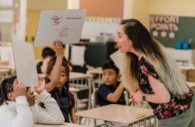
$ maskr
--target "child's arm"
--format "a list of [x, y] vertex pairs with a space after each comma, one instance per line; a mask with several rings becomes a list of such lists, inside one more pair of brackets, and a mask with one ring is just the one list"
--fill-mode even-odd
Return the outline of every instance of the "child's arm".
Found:
[[124, 87], [125, 86], [121, 83], [120, 83], [116, 90], [112, 93], [108, 94], [106, 98], [108, 101], [116, 103], [116, 101], [117, 103], [119, 99], [123, 93]]
[[50, 124], [63, 124], [64, 120], [64, 117], [57, 103], [51, 96], [44, 88], [45, 88], [44, 85], [45, 85], [44, 80], [40, 79], [38, 80], [40, 80], [40, 84], [39, 86], [35, 88], [35, 91], [39, 94], [38, 99], [38, 100], [44, 104], [45, 108], [40, 107], [39, 105], [34, 105], [36, 106], [32, 107], [33, 112], [37, 123]]
[[43, 108], [38, 105], [35, 105], [38, 107], [32, 107], [33, 112], [34, 112], [36, 117], [36, 121], [37, 123], [48, 124], [63, 124], [64, 122], [64, 117], [57, 103], [45, 89], [44, 91], [42, 91], [38, 97], [38, 100], [44, 104], [45, 108]]
[[56, 84], [58, 84], [60, 73], [60, 71], [62, 64], [64, 54], [64, 50], [63, 45], [61, 42], [57, 42], [57, 41], [53, 43], [53, 47], [56, 53], [57, 58], [54, 66], [52, 72], [51, 70], [50, 78], [50, 82], [49, 82], [47, 86], [46, 84], [46, 89], [49, 93], [50, 92], [55, 88]]
[[72, 123], [77, 123], [78, 117], [77, 119], [75, 107], [72, 107], [70, 112], [70, 116]]
[[[9, 110], [5, 112], [2, 114], [0, 115], [5, 115], [5, 118], [7, 115], [7, 118], [8, 116], [7, 121], [8, 119], [11, 126], [9, 127], [32, 127], [33, 125], [33, 120], [32, 113], [29, 107], [29, 105], [27, 101], [26, 94], [26, 87], [21, 82], [15, 81], [14, 80], [13, 88], [14, 94], [15, 92], [16, 100], [16, 112], [12, 111], [14, 110]], [[25, 117], [25, 121], [24, 119]]]

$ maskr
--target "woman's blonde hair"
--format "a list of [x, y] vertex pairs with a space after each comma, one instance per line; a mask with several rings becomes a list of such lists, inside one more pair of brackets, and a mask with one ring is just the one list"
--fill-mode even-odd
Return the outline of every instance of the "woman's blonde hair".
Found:
[[[143, 57], [152, 65], [154, 66], [154, 68], [159, 76], [159, 80], [163, 83], [168, 91], [175, 95], [180, 94], [178, 95], [182, 95], [185, 93], [189, 92], [189, 88], [186, 83], [184, 79], [182, 78], [181, 73], [176, 65], [176, 64], [171, 57], [170, 54], [167, 53], [164, 48], [160, 43], [153, 39], [148, 31], [138, 20], [134, 19], [130, 19], [126, 20], [122, 20], [120, 25], [124, 25], [124, 30], [126, 34], [131, 41], [133, 46], [136, 51], [144, 55]], [[132, 53], [126, 53], [124, 57], [124, 60], [122, 72], [122, 80], [129, 90], [132, 91], [139, 87], [137, 81], [138, 76], [137, 74], [138, 60], [137, 56], [133, 57]]]

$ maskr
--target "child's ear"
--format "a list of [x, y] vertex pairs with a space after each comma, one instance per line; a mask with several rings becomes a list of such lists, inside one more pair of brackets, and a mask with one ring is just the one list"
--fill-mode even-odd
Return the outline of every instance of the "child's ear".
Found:
[[12, 92], [9, 92], [7, 95], [8, 100], [13, 101], [15, 100], [15, 98]]

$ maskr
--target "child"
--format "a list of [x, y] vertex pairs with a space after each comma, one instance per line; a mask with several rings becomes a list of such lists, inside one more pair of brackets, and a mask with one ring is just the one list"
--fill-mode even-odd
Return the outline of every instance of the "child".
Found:
[[98, 101], [101, 106], [111, 104], [120, 104], [125, 105], [125, 100], [123, 92], [124, 92], [124, 85], [118, 81], [119, 77], [120, 77], [119, 73], [119, 69], [116, 66], [113, 61], [109, 60], [102, 65], [102, 79], [104, 84], [103, 84], [99, 87], [98, 94]]
[[46, 72], [48, 61], [49, 61], [51, 57], [55, 55], [55, 51], [51, 48], [49, 47], [45, 47], [42, 51], [42, 60], [37, 63], [37, 70], [38, 74], [43, 74], [41, 73], [45, 74]]
[[68, 61], [63, 57], [62, 53], [59, 54], [57, 50], [56, 52], [56, 56], [53, 56], [49, 62], [48, 64], [47, 75], [48, 75], [47, 80], [50, 82], [51, 82], [52, 77], [56, 76], [55, 77], [58, 79], [54, 81], [56, 82], [50, 83], [48, 83], [48, 85], [46, 87], [47, 91], [51, 93], [52, 97], [54, 97], [58, 103], [59, 106], [64, 116], [65, 120], [65, 122], [70, 122], [69, 117], [70, 114], [71, 121], [74, 123], [77, 123], [77, 118], [75, 112], [76, 112], [75, 107], [75, 102], [74, 97], [70, 91], [69, 90], [69, 76], [70, 70]]
[[56, 102], [52, 97], [51, 99], [51, 95], [44, 90], [45, 86], [45, 83], [43, 79], [39, 79], [39, 86], [33, 89], [38, 93], [38, 98], [45, 106], [45, 108], [40, 107], [38, 104], [35, 104], [35, 97], [33, 91], [26, 87], [21, 83], [17, 81], [16, 80], [16, 76], [12, 76], [7, 78], [2, 81], [0, 91], [1, 89], [0, 96], [0, 126], [3, 127], [32, 127], [33, 123], [52, 124], [63, 124], [64, 120], [63, 116]]

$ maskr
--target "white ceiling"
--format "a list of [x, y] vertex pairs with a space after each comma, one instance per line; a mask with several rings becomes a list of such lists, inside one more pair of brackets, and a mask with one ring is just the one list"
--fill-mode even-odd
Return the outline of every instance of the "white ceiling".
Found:
[[66, 9], [67, 7], [67, 0], [27, 0], [27, 6], [28, 10], [41, 10], [45, 9], [43, 10], [59, 9]]

